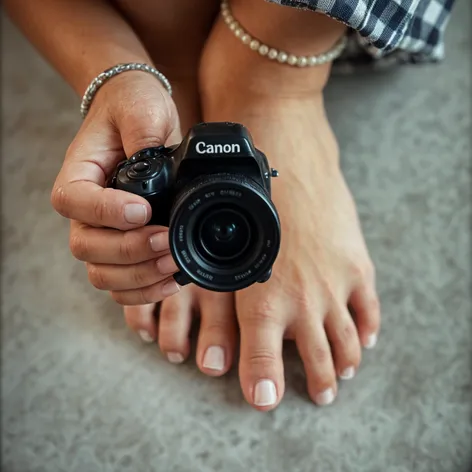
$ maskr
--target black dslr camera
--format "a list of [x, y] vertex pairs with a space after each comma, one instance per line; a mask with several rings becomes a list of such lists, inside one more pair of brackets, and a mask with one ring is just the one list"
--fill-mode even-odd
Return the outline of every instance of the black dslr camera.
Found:
[[175, 146], [144, 149], [118, 165], [110, 183], [111, 187], [137, 194], [148, 200], [152, 208], [152, 218], [149, 224], [168, 226], [171, 252], [180, 270], [174, 277], [177, 282], [182, 285], [192, 282], [208, 290], [226, 292], [240, 290], [256, 282], [264, 282], [269, 279], [272, 266], [277, 256], [280, 243], [280, 223], [276, 209], [270, 198], [271, 178], [277, 176], [277, 171], [270, 168], [266, 156], [254, 147], [251, 136], [244, 126], [234, 123], [204, 123], [194, 126], [180, 144]]

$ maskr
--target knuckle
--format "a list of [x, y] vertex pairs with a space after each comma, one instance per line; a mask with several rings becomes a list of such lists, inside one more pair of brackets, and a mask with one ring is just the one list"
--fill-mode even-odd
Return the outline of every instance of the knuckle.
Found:
[[312, 355], [313, 361], [315, 365], [322, 364], [323, 364], [331, 360], [331, 354], [330, 350], [325, 347], [321, 346], [315, 346], [312, 351]]
[[[301, 313], [311, 313], [314, 307], [314, 303], [312, 295], [308, 291], [303, 289], [298, 291], [291, 296], [291, 297], [297, 305]], [[329, 295], [331, 293], [328, 289]]]
[[128, 144], [134, 149], [144, 149], [157, 146], [161, 143], [165, 141], [164, 137], [155, 134], [155, 130], [144, 130], [138, 129], [131, 134], [137, 136], [131, 139]]
[[349, 270], [353, 279], [361, 282], [373, 280], [375, 276], [375, 268], [372, 262], [368, 259], [363, 262], [351, 262]]
[[353, 340], [357, 337], [357, 331], [353, 322], [348, 322], [344, 324], [343, 324], [340, 331], [340, 338], [346, 342], [349, 342]]
[[334, 284], [331, 280], [327, 279], [322, 279], [319, 283], [318, 293], [321, 300], [324, 300], [327, 307], [331, 306], [336, 305], [336, 290]]
[[137, 304], [143, 305], [152, 303], [156, 303], [160, 301], [161, 301], [162, 297], [156, 297], [155, 288], [155, 286], [150, 286], [152, 287], [147, 287], [143, 289], [137, 290], [135, 292], [138, 299], [139, 297], [139, 303]]
[[68, 218], [69, 212], [69, 207], [68, 202], [69, 200], [68, 195], [63, 186], [55, 185], [51, 193], [51, 203], [56, 212], [65, 217]]
[[358, 335], [357, 330], [353, 322], [349, 320], [343, 320], [338, 322], [330, 332], [331, 339], [334, 344], [345, 346], [343, 345], [351, 344], [355, 340]]
[[127, 145], [136, 150], [157, 146], [165, 142], [166, 138], [165, 127], [162, 126], [163, 123], [167, 123], [169, 114], [166, 108], [162, 106], [156, 107], [142, 106], [139, 102], [129, 108], [120, 111], [121, 121], [121, 128], [126, 130]]
[[123, 306], [132, 305], [126, 299], [122, 292], [116, 291], [111, 291], [110, 294], [113, 300], [119, 304]]
[[162, 305], [159, 315], [159, 317], [162, 327], [169, 326], [175, 326], [181, 318], [181, 313], [177, 305], [174, 304], [174, 299], [170, 298], [166, 303]]
[[365, 271], [362, 265], [354, 262], [350, 264], [349, 271], [350, 273], [352, 278], [357, 281], [360, 281], [364, 279], [364, 271]]
[[260, 368], [271, 367], [277, 363], [278, 359], [277, 355], [272, 351], [268, 349], [264, 349], [255, 349], [249, 352], [247, 358], [248, 362], [251, 366]]
[[246, 316], [248, 321], [252, 323], [257, 324], [273, 323], [277, 321], [277, 316], [276, 307], [274, 302], [267, 298], [253, 305], [248, 311]]
[[87, 241], [87, 239], [81, 235], [74, 232], [71, 232], [69, 240], [69, 245], [72, 255], [77, 259], [81, 261], [86, 261], [89, 251]]
[[104, 222], [109, 212], [107, 203], [105, 199], [98, 198], [94, 203], [93, 207], [93, 211], [94, 215], [96, 221], [100, 222]]
[[126, 263], [133, 263], [135, 258], [135, 249], [134, 238], [130, 236], [130, 232], [124, 232], [122, 240], [119, 246], [119, 250], [120, 258]]
[[109, 286], [108, 282], [104, 273], [98, 265], [87, 263], [88, 276], [89, 280], [94, 287], [100, 290], [106, 290]]
[[146, 267], [138, 266], [140, 265], [135, 266], [133, 270], [132, 271], [132, 280], [136, 287], [143, 287], [148, 286], [151, 280], [150, 277], [150, 269], [148, 264], [147, 263]]
[[228, 333], [228, 327], [229, 329], [228, 323], [223, 320], [214, 319], [216, 320], [206, 321], [204, 324], [202, 328], [205, 332], [207, 334], [211, 336], [214, 335], [219, 335], [223, 334], [226, 336]]

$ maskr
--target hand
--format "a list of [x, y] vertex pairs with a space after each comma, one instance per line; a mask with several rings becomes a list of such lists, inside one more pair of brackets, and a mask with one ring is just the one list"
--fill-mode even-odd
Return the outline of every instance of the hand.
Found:
[[142, 72], [127, 72], [112, 79], [97, 93], [88, 115], [68, 150], [61, 170], [56, 180], [51, 197], [52, 204], [58, 213], [71, 220], [70, 243], [71, 251], [77, 259], [86, 262], [90, 281], [97, 288], [110, 291], [114, 299], [121, 304], [133, 305], [157, 302], [179, 291], [179, 287], [171, 275], [178, 270], [170, 254], [166, 227], [144, 226], [151, 219], [151, 207], [145, 199], [136, 195], [115, 189], [105, 188], [108, 177], [113, 173], [118, 162], [144, 148], [166, 144], [174, 144], [180, 140], [179, 121], [175, 104], [157, 79]]

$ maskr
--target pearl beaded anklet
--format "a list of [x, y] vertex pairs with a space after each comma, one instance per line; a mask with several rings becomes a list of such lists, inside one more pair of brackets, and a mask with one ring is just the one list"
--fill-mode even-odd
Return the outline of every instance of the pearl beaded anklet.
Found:
[[333, 61], [340, 56], [347, 44], [347, 39], [345, 35], [335, 44], [333, 48], [326, 52], [318, 55], [306, 56], [299, 56], [280, 51], [263, 43], [249, 34], [239, 23], [233, 16], [229, 4], [229, 0], [222, 0], [221, 5], [221, 13], [225, 22], [236, 37], [240, 39], [242, 43], [248, 45], [252, 50], [256, 51], [262, 56], [266, 57], [271, 60], [275, 60], [282, 64], [285, 64], [296, 67], [310, 67], [327, 63]]

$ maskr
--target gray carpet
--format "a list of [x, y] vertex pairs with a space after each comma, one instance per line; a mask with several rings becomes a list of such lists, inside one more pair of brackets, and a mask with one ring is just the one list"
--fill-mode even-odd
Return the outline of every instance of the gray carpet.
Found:
[[377, 265], [384, 316], [383, 330], [377, 349], [365, 354], [362, 368], [354, 380], [342, 384], [338, 400], [331, 408], [315, 408], [307, 398], [301, 366], [292, 349], [287, 349], [287, 392], [281, 407], [267, 415], [251, 410], [243, 401], [235, 372], [219, 380], [201, 375], [192, 362], [180, 367], [167, 364], [155, 347], [145, 346], [126, 329], [119, 307], [89, 285], [83, 265], [73, 260], [67, 248], [68, 224], [50, 209], [49, 192], [67, 146], [79, 126], [78, 99], [8, 23], [3, 21], [2, 120], [2, 276], [2, 361], [3, 471], [8, 472], [150, 472], [240, 472], [466, 472], [472, 463], [470, 243], [471, 69], [470, 0], [459, 0], [447, 37], [447, 59], [441, 65], [405, 68], [398, 72], [335, 79], [328, 90], [329, 112], [341, 143], [346, 174], [357, 199], [370, 250]]

